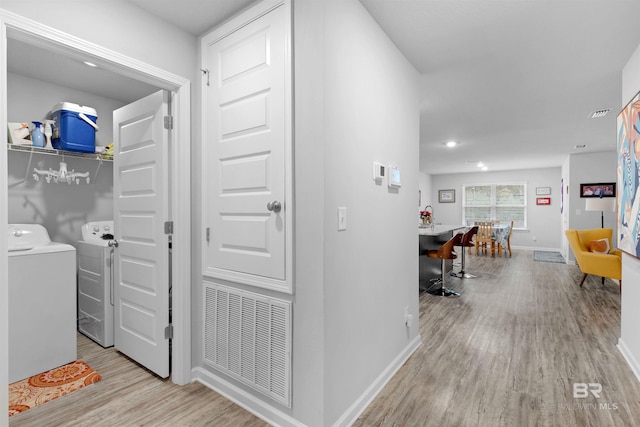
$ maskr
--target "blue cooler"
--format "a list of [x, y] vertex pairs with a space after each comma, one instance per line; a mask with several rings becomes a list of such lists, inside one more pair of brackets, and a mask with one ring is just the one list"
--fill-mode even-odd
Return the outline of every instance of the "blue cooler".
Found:
[[97, 119], [97, 114], [94, 108], [83, 106], [69, 102], [60, 102], [51, 110], [51, 119], [55, 121], [52, 138], [52, 144], [55, 149], [93, 153], [95, 152], [95, 132], [99, 129], [96, 123]]

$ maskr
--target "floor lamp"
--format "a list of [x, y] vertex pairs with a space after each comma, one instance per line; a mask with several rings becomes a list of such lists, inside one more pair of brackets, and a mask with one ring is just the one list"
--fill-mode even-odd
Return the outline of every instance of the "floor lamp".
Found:
[[607, 198], [599, 197], [592, 198], [586, 198], [585, 209], [587, 211], [601, 211], [601, 228], [604, 228], [604, 211], [611, 212], [615, 212], [616, 208], [616, 197], [605, 197]]

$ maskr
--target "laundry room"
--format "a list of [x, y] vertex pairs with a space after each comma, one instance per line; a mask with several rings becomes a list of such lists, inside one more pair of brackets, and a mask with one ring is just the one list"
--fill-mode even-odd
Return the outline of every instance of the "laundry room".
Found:
[[[98, 156], [76, 151], [18, 150], [8, 151], [8, 213], [9, 223], [35, 223], [44, 225], [53, 241], [75, 245], [81, 238], [81, 226], [87, 222], [113, 220], [113, 163], [108, 156]], [[96, 111], [95, 147], [98, 151], [105, 150], [113, 141], [113, 129], [112, 111], [157, 90], [151, 86], [115, 74], [102, 68], [89, 66], [80, 60], [20, 41], [8, 39], [8, 83], [7, 99], [9, 123], [27, 123], [32, 130], [34, 121], [42, 123], [51, 117], [51, 112], [62, 102], [90, 108]], [[35, 170], [60, 172], [62, 164], [66, 165], [67, 175], [73, 171], [79, 175], [76, 179], [64, 180], [37, 174]]]
[[[109, 258], [108, 241], [102, 238], [113, 237], [114, 201], [113, 144], [113, 111], [159, 90], [157, 88], [50, 49], [10, 38], [7, 44], [7, 66], [8, 178], [9, 268], [10, 382], [16, 381], [75, 360], [76, 356], [76, 329], [103, 347], [113, 346], [113, 318], [110, 297], [108, 265], [114, 264]], [[28, 241], [31, 246], [49, 245], [42, 255], [31, 249], [13, 251], [14, 247]], [[90, 132], [91, 138], [80, 138], [80, 145], [74, 146], [75, 132]], [[21, 135], [12, 131], [11, 123], [27, 125]], [[48, 352], [36, 351], [49, 338]], [[28, 322], [20, 320], [28, 310], [34, 310]], [[54, 250], [60, 254], [43, 254]], [[44, 143], [36, 141], [44, 135]], [[63, 320], [61, 312], [69, 313]]]

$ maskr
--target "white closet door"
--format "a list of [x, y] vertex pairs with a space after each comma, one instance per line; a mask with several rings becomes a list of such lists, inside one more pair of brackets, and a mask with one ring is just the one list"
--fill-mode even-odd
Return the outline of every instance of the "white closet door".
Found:
[[208, 85], [204, 84], [204, 139], [206, 158], [204, 169], [206, 177], [205, 218], [207, 234], [204, 252], [204, 274], [273, 289], [288, 291], [286, 258], [290, 216], [289, 196], [287, 188], [290, 146], [290, 85], [289, 36], [287, 8], [278, 7], [265, 15], [218, 39], [212, 36], [203, 40], [203, 68], [209, 69]]
[[164, 117], [168, 115], [169, 95], [166, 91], [161, 91], [114, 111], [114, 220], [115, 236], [118, 246], [115, 251], [115, 271], [114, 342], [117, 349], [165, 379], [169, 374], [169, 341], [165, 336], [165, 329], [169, 324], [169, 258], [168, 237], [164, 232], [164, 224], [169, 214], [168, 155], [169, 131], [164, 128]]

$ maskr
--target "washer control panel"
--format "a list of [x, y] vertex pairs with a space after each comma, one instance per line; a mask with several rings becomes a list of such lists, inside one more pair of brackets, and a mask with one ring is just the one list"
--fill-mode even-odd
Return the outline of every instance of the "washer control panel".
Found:
[[112, 240], [114, 237], [114, 226], [113, 221], [96, 221], [92, 222], [88, 222], [82, 226], [82, 236], [83, 240], [89, 242], [93, 241], [97, 241]]

